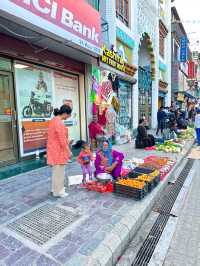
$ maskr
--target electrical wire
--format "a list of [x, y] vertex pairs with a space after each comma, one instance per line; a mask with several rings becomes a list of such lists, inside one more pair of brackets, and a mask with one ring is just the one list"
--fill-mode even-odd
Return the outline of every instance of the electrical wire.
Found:
[[0, 23], [0, 27], [4, 29], [14, 35], [21, 38], [28, 39], [36, 39], [40, 36], [27, 36], [19, 34], [13, 31], [4, 25]]

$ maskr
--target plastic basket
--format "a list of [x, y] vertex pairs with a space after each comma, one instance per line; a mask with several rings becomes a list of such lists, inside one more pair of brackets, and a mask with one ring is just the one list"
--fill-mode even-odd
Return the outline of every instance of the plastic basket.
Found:
[[148, 186], [146, 185], [143, 189], [139, 189], [123, 185], [115, 183], [114, 182], [113, 191], [114, 193], [125, 196], [133, 198], [137, 200], [140, 200], [144, 198], [148, 191]]

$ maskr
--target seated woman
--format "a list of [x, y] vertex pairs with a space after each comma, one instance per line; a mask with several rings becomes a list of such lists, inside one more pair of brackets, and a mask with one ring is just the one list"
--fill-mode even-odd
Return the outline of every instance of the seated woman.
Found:
[[188, 125], [188, 121], [187, 123], [186, 119], [184, 119], [184, 114], [183, 113], [181, 114], [180, 115], [177, 120], [177, 124], [179, 129], [187, 129]]
[[124, 156], [122, 153], [112, 149], [112, 145], [109, 141], [105, 140], [100, 146], [100, 149], [98, 150], [96, 154], [95, 167], [96, 168], [95, 175], [96, 176], [99, 174], [103, 173], [107, 173], [111, 175], [115, 180], [119, 177], [120, 177]]
[[147, 130], [145, 126], [145, 122], [144, 119], [140, 119], [139, 121], [139, 125], [137, 131], [136, 143], [135, 144], [137, 149], [143, 149], [141, 148], [151, 147], [155, 145], [155, 140], [153, 135], [147, 134]]

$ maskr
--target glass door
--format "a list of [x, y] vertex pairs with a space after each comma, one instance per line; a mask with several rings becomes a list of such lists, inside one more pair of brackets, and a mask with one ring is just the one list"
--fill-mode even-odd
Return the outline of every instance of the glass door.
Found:
[[17, 161], [17, 154], [16, 121], [16, 113], [14, 99], [14, 92], [12, 78], [12, 74], [10, 73], [0, 71], [0, 166], [13, 162]]

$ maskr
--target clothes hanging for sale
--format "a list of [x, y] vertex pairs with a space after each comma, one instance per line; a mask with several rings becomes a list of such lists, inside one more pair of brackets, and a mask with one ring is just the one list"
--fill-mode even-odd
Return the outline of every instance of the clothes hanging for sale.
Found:
[[113, 96], [112, 98], [112, 102], [111, 103], [116, 113], [119, 113], [120, 109], [120, 105], [119, 101], [117, 97]]
[[100, 112], [99, 110], [98, 122], [100, 125], [105, 126], [107, 121], [106, 118], [106, 116], [107, 108], [104, 108], [104, 110]]
[[115, 111], [112, 106], [110, 106], [106, 113], [106, 126], [107, 134], [110, 136], [114, 136], [115, 134], [115, 128], [116, 118], [117, 116]]

